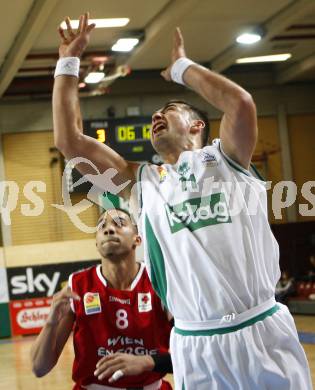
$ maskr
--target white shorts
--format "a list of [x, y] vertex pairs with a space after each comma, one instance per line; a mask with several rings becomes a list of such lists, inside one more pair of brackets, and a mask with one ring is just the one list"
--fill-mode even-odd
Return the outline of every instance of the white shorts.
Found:
[[312, 390], [309, 366], [303, 349], [299, 341], [294, 321], [286, 306], [277, 303], [278, 310], [251, 325], [243, 327], [238, 330], [223, 334], [205, 335], [195, 335], [200, 333], [205, 334], [204, 330], [199, 333], [190, 330], [182, 332], [174, 327], [171, 336], [171, 352], [173, 364], [175, 389], [180, 390], [291, 390]]

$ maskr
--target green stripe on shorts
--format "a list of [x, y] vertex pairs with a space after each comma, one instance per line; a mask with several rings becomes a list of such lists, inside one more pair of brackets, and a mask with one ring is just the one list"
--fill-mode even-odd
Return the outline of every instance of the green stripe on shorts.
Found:
[[211, 336], [221, 334], [231, 333], [252, 325], [259, 321], [263, 321], [267, 317], [271, 316], [281, 308], [276, 304], [276, 305], [264, 312], [240, 324], [235, 326], [215, 329], [199, 330], [185, 330], [175, 327], [175, 333], [185, 336]]

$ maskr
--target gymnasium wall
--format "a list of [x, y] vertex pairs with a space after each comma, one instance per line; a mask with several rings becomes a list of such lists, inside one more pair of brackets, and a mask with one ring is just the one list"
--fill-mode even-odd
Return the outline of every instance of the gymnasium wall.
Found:
[[281, 224], [272, 225], [272, 229], [281, 249], [280, 252], [280, 267], [282, 270], [286, 270], [297, 279], [303, 279], [307, 274], [310, 269], [309, 255], [314, 252], [315, 244], [315, 221]]
[[[289, 115], [288, 118], [290, 145], [293, 164], [293, 176], [298, 188], [298, 195], [297, 197], [299, 205], [306, 204], [310, 215], [312, 210], [312, 214], [314, 214], [315, 212], [314, 208], [315, 206], [311, 207], [310, 201], [306, 201], [302, 194], [302, 187], [304, 183], [315, 180], [315, 118], [314, 114], [302, 114], [300, 115]], [[303, 216], [298, 212], [298, 221], [309, 221], [315, 219], [312, 215], [307, 216]], [[315, 204], [315, 192], [313, 188], [313, 199], [312, 203]]]
[[[21, 329], [16, 320], [22, 311], [27, 319], [25, 309], [30, 306], [38, 309], [35, 325], [39, 323], [46, 314], [52, 290], [43, 281], [57, 281], [55, 289], [60, 288], [69, 273], [94, 260], [98, 259], [93, 234], [83, 233], [74, 226], [65, 213], [53, 207], [52, 204], [61, 204], [61, 177], [63, 168], [58, 152], [54, 151], [50, 99], [43, 99], [39, 101], [5, 101], [0, 104], [0, 120], [2, 169], [0, 164], [1, 180], [15, 181], [20, 189], [15, 209], [11, 214], [11, 224], [1, 224], [5, 247], [0, 249], [0, 337], [6, 336], [11, 332], [9, 324], [9, 310], [14, 321], [14, 334], [19, 334]], [[266, 180], [272, 181], [272, 187], [279, 181], [287, 178], [284, 173], [285, 161], [283, 157], [280, 135], [279, 106], [284, 107], [289, 141], [290, 161], [294, 179], [298, 187], [298, 204], [305, 203], [311, 206], [300, 193], [304, 181], [315, 180], [315, 120], [314, 85], [302, 84], [298, 85], [274, 86], [269, 75], [236, 74], [234, 79], [247, 87], [254, 97], [258, 110], [259, 137], [255, 153], [257, 166]], [[206, 110], [211, 120], [211, 138], [218, 137], [220, 113], [202, 101], [190, 92], [178, 86], [157, 81], [155, 77], [149, 75], [145, 83], [140, 83], [136, 76], [131, 80], [118, 81], [113, 86], [111, 95], [82, 99], [83, 116], [88, 119], [106, 117], [109, 106], [115, 107], [117, 117], [125, 116], [127, 107], [139, 106], [142, 115], [149, 115], [166, 101], [173, 98], [179, 98], [188, 100]], [[44, 210], [41, 214], [25, 217], [21, 211], [21, 205], [29, 204], [32, 211], [32, 203], [22, 190], [30, 180], [46, 182], [44, 192], [36, 192], [43, 202]], [[270, 207], [269, 212], [269, 221], [275, 225], [275, 234], [279, 236], [283, 250], [282, 263], [291, 267], [294, 260], [290, 251], [290, 243], [285, 239], [286, 226], [291, 226], [290, 237], [294, 237], [294, 224], [286, 224], [288, 217], [286, 212], [282, 212], [282, 219], [276, 219]], [[93, 206], [80, 214], [80, 218], [89, 226], [95, 226], [98, 214], [98, 206]], [[297, 213], [295, 217], [296, 221], [308, 222], [308, 229], [314, 229], [315, 216], [301, 216]], [[299, 260], [301, 273], [307, 261], [308, 253], [303, 252]], [[85, 197], [80, 194], [72, 194], [71, 199], [73, 204], [81, 201]], [[300, 225], [296, 225], [299, 232], [303, 231]], [[270, 201], [272, 193], [269, 189], [268, 195]], [[143, 256], [138, 251], [138, 260]], [[11, 290], [21, 291], [16, 294]]]
[[[6, 180], [15, 181], [20, 190], [15, 210], [11, 214], [11, 229], [12, 245], [30, 244], [57, 241], [82, 239], [91, 238], [87, 234], [77, 229], [71, 222], [66, 213], [54, 207], [54, 204], [63, 205], [61, 186], [61, 180], [63, 169], [59, 153], [54, 150], [53, 135], [52, 131], [4, 134], [2, 140]], [[21, 210], [22, 205], [29, 204], [33, 205], [25, 195], [25, 185], [31, 181], [43, 183], [33, 191], [43, 200], [43, 210], [33, 210], [33, 216], [24, 216]], [[93, 206], [80, 214], [83, 222], [90, 226], [95, 226], [98, 214], [97, 205]], [[85, 195], [76, 193], [71, 195], [72, 204], [76, 204], [83, 199]]]

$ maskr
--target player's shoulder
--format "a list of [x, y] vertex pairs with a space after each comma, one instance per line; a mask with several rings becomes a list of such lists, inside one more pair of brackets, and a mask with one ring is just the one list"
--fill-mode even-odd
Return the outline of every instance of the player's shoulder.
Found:
[[153, 289], [148, 273], [147, 269], [144, 262], [142, 261], [140, 262], [139, 263], [139, 267], [140, 266], [138, 274], [136, 278], [135, 283], [137, 280], [136, 287], [141, 289], [142, 288], [145, 286], [147, 286]]
[[74, 279], [76, 283], [80, 283], [80, 281], [81, 281], [95, 277], [97, 272], [97, 267], [98, 269], [99, 265], [94, 265], [89, 267], [80, 269], [79, 270], [72, 273], [69, 278], [73, 283]]
[[157, 297], [158, 297], [152, 285], [147, 268], [143, 262], [141, 262], [140, 265], [141, 269], [140, 267], [139, 276], [140, 274], [139, 282], [137, 285], [137, 290], [145, 290], [151, 293], [152, 296]]
[[220, 148], [220, 140], [218, 139], [214, 139], [212, 143], [212, 144], [207, 145], [202, 148], [195, 151], [194, 152], [195, 157], [201, 160], [201, 162], [207, 165], [208, 166], [212, 164], [215, 165], [215, 163], [221, 160], [222, 156]]

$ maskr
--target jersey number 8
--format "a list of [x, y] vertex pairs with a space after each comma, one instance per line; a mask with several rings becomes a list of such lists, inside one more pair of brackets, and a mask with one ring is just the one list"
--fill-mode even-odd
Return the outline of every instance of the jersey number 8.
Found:
[[128, 327], [128, 323], [127, 314], [126, 310], [122, 309], [118, 309], [116, 313], [116, 324], [117, 328], [121, 329], [125, 329]]

